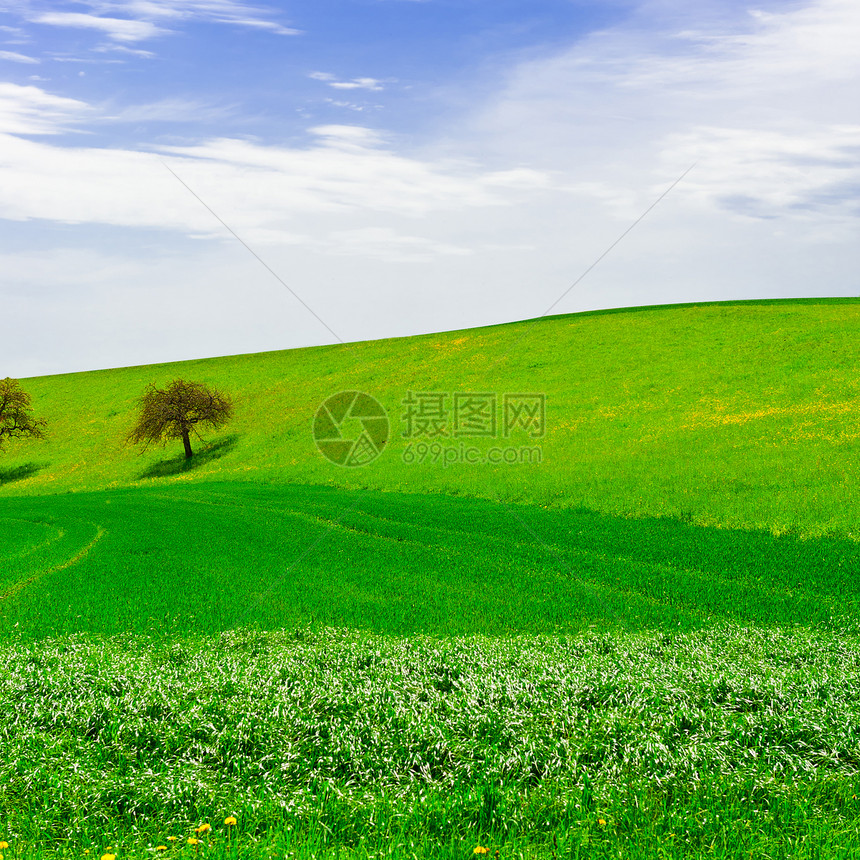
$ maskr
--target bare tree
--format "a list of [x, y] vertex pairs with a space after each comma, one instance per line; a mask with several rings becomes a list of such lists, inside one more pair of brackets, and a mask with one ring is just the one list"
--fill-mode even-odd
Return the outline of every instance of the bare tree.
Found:
[[232, 416], [233, 408], [230, 398], [216, 389], [211, 389], [202, 384], [179, 379], [173, 381], [163, 390], [150, 383], [139, 402], [140, 412], [137, 423], [126, 439], [133, 444], [143, 443], [145, 451], [150, 443], [166, 444], [172, 439], [182, 439], [187, 460], [193, 455], [189, 437], [193, 431], [200, 439], [197, 424], [203, 424], [215, 429], [227, 423]]
[[19, 381], [8, 377], [0, 381], [0, 451], [3, 450], [5, 438], [19, 438], [23, 437], [44, 438], [45, 419], [35, 419], [31, 414], [31, 398], [21, 387]]

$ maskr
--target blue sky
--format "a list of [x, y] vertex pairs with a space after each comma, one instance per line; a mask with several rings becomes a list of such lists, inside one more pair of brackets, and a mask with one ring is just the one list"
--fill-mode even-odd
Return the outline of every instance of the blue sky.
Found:
[[629, 11], [623, 3], [579, 4], [564, 0], [538, 0], [532, 3], [479, 0], [321, 0], [291, 4], [288, 10], [223, 2], [6, 4], [4, 49], [0, 49], [3, 79], [23, 86], [34, 85], [94, 107], [93, 122], [72, 127], [72, 135], [86, 131], [88, 145], [142, 147], [225, 135], [250, 136], [273, 142], [307, 142], [309, 127], [333, 123], [359, 124], [413, 136], [444, 133], [444, 125], [468, 109], [478, 93], [492, 93], [510, 65], [564, 47], [597, 28], [625, 18]]
[[[682, 3], [678, 0], [530, 0], [323, 0], [267, 5], [220, 0], [91, 0], [63, 3], [0, 0], [0, 319], [0, 375], [25, 376], [452, 329], [538, 316], [560, 299], [553, 312], [666, 302], [768, 297], [859, 294], [860, 158], [860, 6], [851, 0]], [[692, 164], [694, 168], [590, 274], [568, 292], [575, 279]], [[224, 226], [224, 222], [288, 284], [285, 289]]]

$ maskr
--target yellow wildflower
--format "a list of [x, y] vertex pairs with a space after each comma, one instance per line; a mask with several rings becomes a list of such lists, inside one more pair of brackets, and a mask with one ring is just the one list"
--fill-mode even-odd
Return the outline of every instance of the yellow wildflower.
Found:
[[105, 854], [101, 856], [101, 860], [116, 860], [116, 855], [112, 853], [105, 853]]
[[6, 841], [0, 841], [0, 850], [5, 850], [9, 848], [9, 843]]
[[172, 842], [176, 842], [178, 839], [178, 837], [176, 836], [168, 836], [167, 839]]
[[598, 818], [598, 824], [601, 826], [605, 826], [606, 824], [606, 820], [602, 818]]
[[211, 829], [211, 825], [207, 823], [203, 823], [194, 830], [198, 835], [207, 833]]
[[188, 838], [187, 843], [190, 845], [197, 845], [199, 844], [199, 840], [193, 837], [189, 837], [191, 838]]
[[231, 815], [224, 819], [224, 824], [227, 826], [234, 826], [238, 823], [236, 817]]
[[490, 849], [479, 845], [473, 850], [473, 854], [488, 854]]

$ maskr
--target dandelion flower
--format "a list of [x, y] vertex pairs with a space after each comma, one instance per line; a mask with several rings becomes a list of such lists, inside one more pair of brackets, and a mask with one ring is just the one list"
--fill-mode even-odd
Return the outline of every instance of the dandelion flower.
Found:
[[231, 815], [224, 819], [224, 824], [227, 826], [234, 826], [238, 823], [236, 817]]
[[105, 854], [101, 856], [101, 860], [116, 860], [116, 855], [112, 853], [105, 853]]
[[606, 824], [606, 820], [602, 818], [598, 818], [598, 824], [601, 826], [605, 826]]
[[199, 844], [199, 840], [197, 838], [191, 837], [186, 842], [190, 845], [197, 845]]
[[198, 834], [204, 834], [211, 830], [211, 825], [207, 823], [203, 823], [194, 830]]
[[178, 838], [180, 837], [174, 836], [169, 836], [167, 837], [168, 841], [174, 842], [178, 841]]
[[473, 854], [488, 854], [490, 849], [479, 845], [473, 850]]
[[9, 848], [9, 843], [6, 841], [0, 841], [0, 850], [5, 850]]

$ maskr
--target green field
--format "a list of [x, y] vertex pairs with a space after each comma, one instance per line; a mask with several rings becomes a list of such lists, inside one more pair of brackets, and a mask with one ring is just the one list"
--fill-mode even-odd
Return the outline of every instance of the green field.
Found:
[[[581, 314], [445, 334], [23, 380], [37, 414], [50, 422], [46, 441], [10, 444], [0, 463], [0, 837], [8, 857], [151, 856], [161, 844], [171, 856], [466, 858], [479, 845], [506, 857], [860, 857], [860, 544], [857, 540], [859, 299], [696, 304]], [[404, 439], [403, 402], [409, 392], [539, 393], [546, 397], [546, 435], [464, 439], [482, 453], [494, 445], [540, 447], [540, 461], [511, 464], [442, 462], [463, 438]], [[234, 396], [236, 419], [185, 463], [181, 444], [140, 454], [124, 444], [143, 387], [181, 377], [216, 385]], [[380, 459], [360, 468], [338, 468], [319, 454], [312, 435], [314, 414], [327, 396], [362, 389], [384, 404], [393, 427]], [[203, 821], [213, 825], [196, 846], [185, 842]]]
[[[19, 445], [3, 458], [0, 474], [4, 496], [216, 479], [284, 482], [421, 492], [442, 492], [542, 505], [582, 507], [613, 514], [691, 517], [694, 522], [815, 534], [854, 532], [860, 488], [856, 459], [860, 386], [860, 299], [821, 299], [698, 305], [572, 315], [458, 332], [26, 380], [37, 413], [50, 421], [50, 440]], [[544, 392], [547, 397], [547, 421], [540, 466], [403, 464], [402, 402], [409, 391]], [[223, 387], [236, 399], [236, 418], [195, 470], [182, 472], [182, 447], [140, 455], [122, 441], [134, 422], [134, 403], [148, 383], [163, 384], [180, 375]], [[310, 428], [317, 408], [330, 394], [355, 389], [369, 392], [387, 408], [394, 431], [383, 456], [366, 469], [333, 469], [315, 448]], [[528, 444], [519, 435], [511, 443]]]

